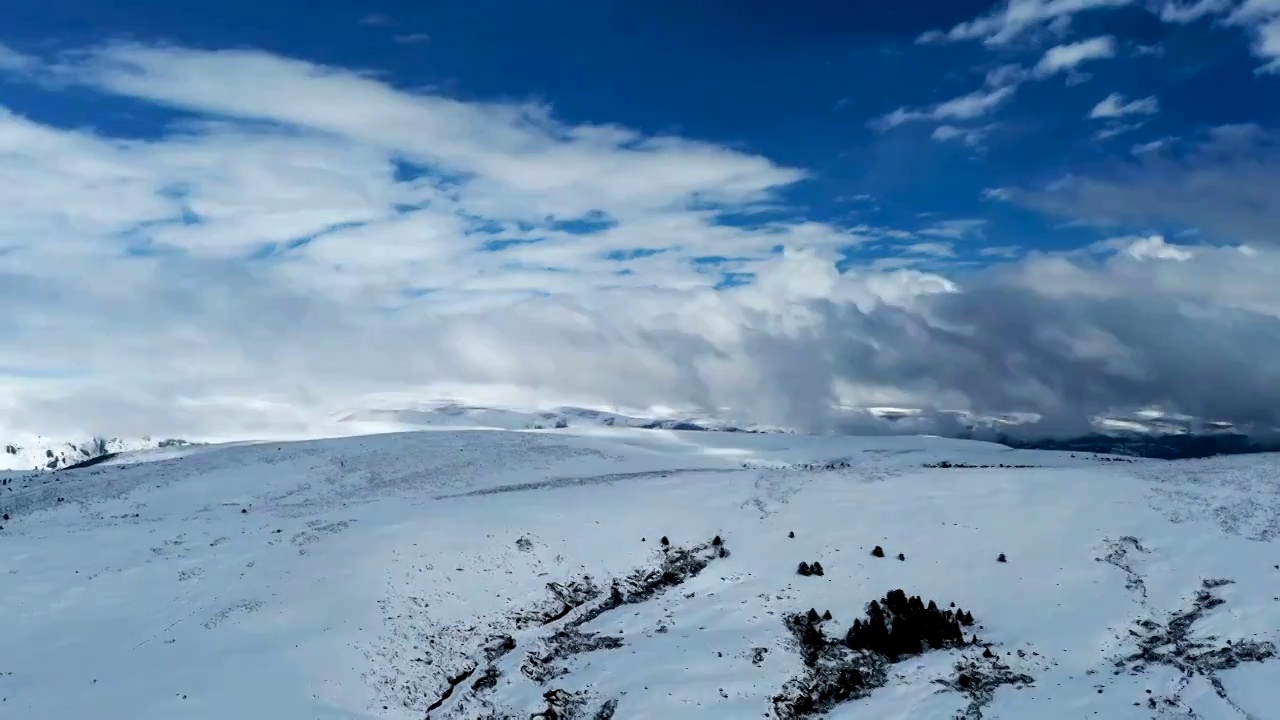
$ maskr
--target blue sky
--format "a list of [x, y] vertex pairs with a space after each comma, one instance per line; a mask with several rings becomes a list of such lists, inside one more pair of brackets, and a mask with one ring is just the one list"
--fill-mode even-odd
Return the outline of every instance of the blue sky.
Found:
[[[916, 336], [903, 323], [950, 333], [945, 305], [1013, 284], [1042, 296], [1126, 286], [1270, 318], [1267, 275], [1277, 210], [1275, 133], [1280, 107], [1280, 4], [1272, 0], [1016, 0], [1009, 2], [593, 2], [183, 3], [52, 0], [10, 7], [0, 37], [0, 153], [9, 187], [22, 188], [0, 228], [0, 298], [25, 312], [0, 323], [11, 341], [0, 356], [15, 398], [65, 398], [67, 408], [112, 407], [126, 398], [142, 427], [188, 422], [174, 398], [216, 408], [271, 405], [291, 419], [391, 389], [411, 398], [438, 385], [550, 388], [551, 396], [609, 403], [735, 407], [766, 403], [791, 419], [832, 403], [942, 405], [972, 409], [1096, 412], [1067, 401], [1076, 381], [1126, 395], [1122, 404], [1256, 415], [1171, 392], [1168, 377], [1115, 383], [1121, 356], [1158, 352], [1153, 344], [1072, 316], [1056, 373], [1019, 367], [1045, 348], [966, 346], [983, 378], [1029, 373], [1016, 393], [954, 377], [954, 367], [899, 377], [850, 351], [826, 359], [801, 386], [779, 379], [778, 357], [847, 333], [845, 309], [888, 336], [865, 339], [879, 349]], [[63, 353], [67, 336], [83, 340], [97, 326], [135, 333], [133, 341]], [[631, 364], [623, 378], [596, 373], [602, 361]], [[316, 358], [339, 348], [352, 355], [347, 363]], [[1220, 284], [1248, 297], [1222, 300]], [[1259, 276], [1232, 280], [1237, 264]]]

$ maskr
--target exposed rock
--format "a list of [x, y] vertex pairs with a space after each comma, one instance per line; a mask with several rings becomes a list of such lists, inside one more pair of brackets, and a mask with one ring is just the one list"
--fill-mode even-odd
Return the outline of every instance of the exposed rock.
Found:
[[885, 553], [881, 546], [877, 545], [873, 549], [870, 554], [874, 557], [882, 558], [885, 557]]

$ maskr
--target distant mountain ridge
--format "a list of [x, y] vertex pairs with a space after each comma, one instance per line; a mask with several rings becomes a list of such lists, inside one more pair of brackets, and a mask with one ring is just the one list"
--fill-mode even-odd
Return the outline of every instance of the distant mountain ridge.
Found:
[[1030, 440], [1002, 437], [995, 441], [1014, 448], [1052, 450], [1086, 453], [1097, 453], [1170, 460], [1207, 458], [1215, 456], [1271, 452], [1280, 452], [1280, 437], [1258, 438], [1235, 432], [1202, 433], [1170, 433], [1148, 434], [1132, 432], [1121, 432], [1112, 434], [1096, 433], [1071, 438]]
[[[1068, 437], [1037, 437], [1011, 431], [1025, 422], [1020, 418], [982, 418], [958, 414], [960, 429], [940, 432], [925, 425], [906, 427], [919, 412], [906, 409], [879, 408], [864, 412], [885, 422], [878, 428], [858, 427], [847, 430], [849, 435], [930, 434], [995, 442], [1014, 448], [1107, 454], [1170, 460], [1280, 451], [1280, 432], [1254, 436], [1222, 423], [1197, 423], [1188, 419], [1164, 418], [1096, 418], [1094, 432]], [[445, 399], [436, 403], [345, 411], [330, 417], [330, 424], [309, 434], [314, 438], [423, 430], [491, 429], [538, 431], [611, 427], [691, 432], [758, 433], [793, 433], [792, 429], [732, 422], [726, 419], [677, 413], [636, 414], [572, 406], [545, 409], [501, 407]], [[134, 439], [94, 437], [87, 440], [58, 440], [41, 436], [28, 436], [12, 441], [0, 440], [0, 471], [59, 471], [103, 462], [121, 453], [196, 444], [183, 439], [142, 437]], [[243, 438], [249, 442], [282, 438]]]
[[419, 428], [485, 428], [519, 430], [546, 430], [576, 427], [624, 427], [689, 431], [761, 433], [786, 431], [780, 428], [743, 424], [702, 417], [648, 417], [579, 407], [565, 406], [544, 410], [512, 409], [447, 401], [443, 404], [406, 408], [357, 410], [338, 416], [339, 423], [387, 423]]

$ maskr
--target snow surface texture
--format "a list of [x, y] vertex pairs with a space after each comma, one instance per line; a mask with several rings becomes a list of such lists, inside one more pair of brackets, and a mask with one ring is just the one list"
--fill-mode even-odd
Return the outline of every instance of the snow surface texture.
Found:
[[[856, 438], [586, 427], [534, 432], [448, 430], [292, 443], [170, 448], [124, 454], [92, 467], [40, 475], [0, 473], [0, 614], [0, 718], [351, 720], [357, 718], [807, 718], [807, 706], [825, 709], [829, 718], [1280, 718], [1280, 541], [1280, 466], [1270, 454], [1181, 463], [1125, 462], [937, 438]], [[962, 644], [888, 660], [844, 645], [847, 629], [895, 589], [973, 614]]]

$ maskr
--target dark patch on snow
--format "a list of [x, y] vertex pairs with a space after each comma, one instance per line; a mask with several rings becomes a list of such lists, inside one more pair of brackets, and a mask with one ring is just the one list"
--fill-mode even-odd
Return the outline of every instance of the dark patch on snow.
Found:
[[989, 648], [985, 648], [981, 659], [965, 658], [955, 664], [955, 675], [950, 678], [937, 680], [936, 682], [969, 698], [969, 704], [961, 715], [956, 716], [956, 720], [982, 720], [984, 708], [994, 700], [995, 692], [1003, 685], [1013, 685], [1019, 688], [1033, 684], [1035, 679], [1024, 673], [1017, 672], [1001, 662]]
[[[613, 610], [652, 599], [698, 575], [712, 562], [729, 554], [721, 539], [720, 545], [711, 540], [688, 548], [672, 545], [663, 548], [657, 566], [637, 569], [625, 576], [611, 580], [606, 589], [589, 576], [564, 583], [548, 583], [547, 588], [551, 598], [550, 604], [516, 613], [512, 618], [517, 626], [545, 634], [533, 641], [520, 666], [521, 673], [541, 685], [568, 674], [567, 661], [579, 654], [624, 647], [623, 638], [581, 630], [583, 626]], [[472, 668], [484, 667], [476, 681], [451, 712], [468, 713], [457, 717], [516, 717], [510, 713], [496, 712], [481, 716], [465, 705], [469, 701], [491, 709], [491, 700], [481, 697], [494, 688], [501, 676], [494, 662], [516, 649], [517, 640], [507, 634], [490, 638], [479, 654], [479, 660]], [[588, 718], [607, 720], [613, 717], [617, 707], [617, 700], [606, 700], [591, 715], [592, 694], [551, 690], [543, 698], [548, 700], [546, 708], [531, 717], [552, 718]], [[438, 710], [451, 695], [454, 678], [449, 678], [451, 686], [433, 708]]]
[[782, 720], [793, 720], [826, 713], [840, 703], [866, 696], [887, 682], [889, 668], [893, 663], [928, 651], [966, 646], [961, 625], [972, 623], [972, 616], [964, 611], [939, 610], [935, 602], [924, 603], [919, 596], [909, 597], [900, 588], [867, 605], [865, 619], [857, 619], [843, 638], [827, 637], [822, 628], [822, 621], [830, 615], [818, 616], [815, 610], [786, 617], [784, 623], [794, 638], [806, 671], [787, 682], [773, 700], [774, 716]]
[[521, 673], [542, 685], [569, 672], [565, 666], [564, 662], [573, 656], [595, 651], [621, 648], [624, 644], [622, 638], [594, 633], [583, 632], [576, 627], [569, 627], [556, 632], [543, 640], [542, 652], [529, 654], [521, 666]]
[[1105, 562], [1114, 566], [1126, 573], [1126, 587], [1131, 591], [1139, 593], [1145, 602], [1147, 595], [1147, 591], [1143, 577], [1133, 569], [1131, 557], [1132, 553], [1147, 553], [1139, 539], [1133, 536], [1123, 536], [1116, 541], [1106, 540], [1108, 551], [1104, 556], [1096, 559], [1101, 562]]
[[427, 708], [427, 717], [429, 718], [431, 712], [440, 708], [452, 695], [457, 686], [466, 681], [475, 671], [476, 667], [471, 667], [458, 675], [448, 679], [446, 688], [440, 697]]
[[498, 681], [501, 677], [501, 673], [496, 666], [489, 665], [471, 685], [472, 692], [485, 692], [496, 688]]
[[591, 694], [584, 692], [569, 692], [562, 689], [554, 689], [544, 693], [545, 709], [530, 715], [530, 720], [610, 720], [614, 717], [618, 704], [616, 699], [605, 700], [593, 714], [588, 710], [592, 702]]
[[60, 472], [91, 467], [108, 461], [118, 456], [119, 452], [110, 452], [62, 467]]
[[817, 561], [810, 563], [803, 561], [798, 564], [797, 574], [804, 576], [823, 576], [825, 571], [821, 563]]
[[537, 625], [548, 625], [562, 619], [575, 609], [601, 596], [604, 591], [599, 587], [591, 576], [583, 576], [582, 578], [565, 583], [549, 582], [546, 587], [551, 597], [548, 602], [532, 609], [520, 612], [513, 616], [516, 626], [522, 628]]
[[504, 656], [516, 648], [517, 644], [515, 639], [509, 635], [500, 635], [490, 639], [483, 649], [483, 655], [486, 661], [491, 663]]
[[940, 610], [932, 600], [926, 606], [919, 596], [908, 596], [900, 589], [889, 592], [882, 600], [869, 603], [866, 610], [866, 620], [856, 619], [846, 635], [845, 642], [851, 649], [871, 651], [883, 655], [891, 661], [922, 653], [924, 649], [940, 649], [964, 645], [962, 626], [973, 624], [972, 615], [962, 610]]
[[944, 460], [934, 463], [924, 463], [922, 467], [932, 469], [1028, 469], [1040, 467], [1035, 465], [1017, 464], [972, 464], [961, 462], [954, 463], [949, 461]]
[[751, 661], [753, 665], [758, 666], [762, 665], [768, 652], [768, 648], [764, 647], [754, 647], [751, 651]]
[[1194, 677], [1202, 677], [1210, 683], [1219, 697], [1238, 711], [1244, 714], [1229, 696], [1217, 673], [1247, 662], [1262, 662], [1276, 658], [1277, 648], [1272, 642], [1237, 639], [1219, 642], [1217, 637], [1209, 635], [1195, 635], [1193, 628], [1209, 611], [1227, 602], [1213, 591], [1233, 583], [1225, 579], [1207, 579], [1195, 594], [1190, 608], [1170, 613], [1163, 623], [1148, 619], [1137, 621], [1128, 634], [1136, 639], [1137, 650], [1114, 661], [1115, 673], [1141, 674], [1151, 667], [1162, 665], [1178, 670], [1182, 676], [1173, 692], [1162, 700], [1170, 707], [1184, 706], [1181, 695]]

